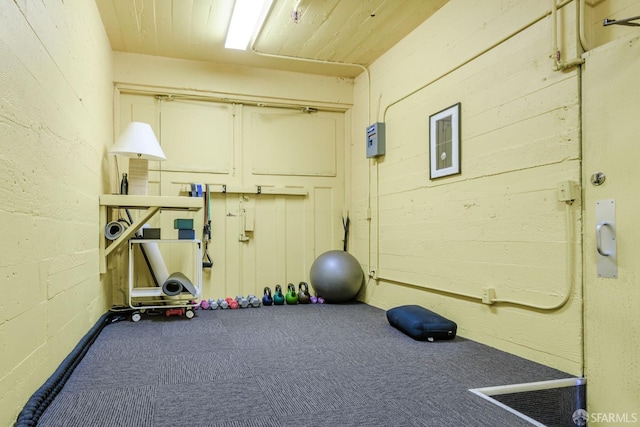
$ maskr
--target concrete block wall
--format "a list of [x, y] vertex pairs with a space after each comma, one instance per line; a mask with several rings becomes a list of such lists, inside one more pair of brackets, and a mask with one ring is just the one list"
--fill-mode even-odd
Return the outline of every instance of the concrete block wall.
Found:
[[98, 273], [98, 195], [108, 190], [109, 172], [107, 149], [112, 143], [113, 104], [111, 49], [94, 2], [78, 1], [3, 1], [0, 7], [0, 189], [0, 398], [0, 425], [10, 425], [30, 395], [44, 382], [108, 307], [106, 288]]

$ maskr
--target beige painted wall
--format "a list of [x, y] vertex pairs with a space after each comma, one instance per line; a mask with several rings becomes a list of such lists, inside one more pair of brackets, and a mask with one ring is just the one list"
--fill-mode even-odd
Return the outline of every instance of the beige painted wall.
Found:
[[106, 151], [112, 140], [112, 102], [111, 51], [94, 2], [43, 2], [5, 1], [0, 8], [0, 178], [0, 225], [2, 237], [0, 263], [2, 297], [0, 306], [0, 425], [10, 425], [28, 398], [49, 376], [110, 305], [106, 297], [107, 284], [101, 282], [98, 272], [98, 195], [107, 189], [109, 170]]
[[[580, 237], [581, 211], [579, 199], [571, 205], [558, 199], [558, 186], [565, 181], [580, 182], [580, 134], [579, 81], [576, 69], [556, 72], [550, 59], [551, 21], [548, 2], [474, 3], [452, 0], [420, 27], [371, 66], [371, 91], [364, 75], [356, 80], [352, 133], [352, 172], [353, 251], [371, 275], [363, 300], [384, 309], [403, 304], [421, 304], [457, 321], [460, 335], [576, 375], [582, 374], [582, 326]], [[461, 102], [461, 174], [434, 180], [429, 180], [429, 116]], [[577, 56], [574, 4], [559, 10], [558, 31], [565, 61]], [[377, 160], [365, 159], [364, 130], [373, 121], [386, 122], [386, 156]], [[496, 298], [516, 303], [482, 304], [481, 299], [485, 287], [494, 288]]]

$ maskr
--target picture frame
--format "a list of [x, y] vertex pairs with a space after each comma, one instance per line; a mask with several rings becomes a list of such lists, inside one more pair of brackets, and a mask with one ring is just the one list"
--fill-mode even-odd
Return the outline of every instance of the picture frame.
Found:
[[461, 173], [460, 152], [460, 133], [461, 128], [460, 119], [460, 115], [461, 103], [457, 103], [441, 111], [430, 116], [429, 121], [430, 161], [430, 179], [434, 179]]

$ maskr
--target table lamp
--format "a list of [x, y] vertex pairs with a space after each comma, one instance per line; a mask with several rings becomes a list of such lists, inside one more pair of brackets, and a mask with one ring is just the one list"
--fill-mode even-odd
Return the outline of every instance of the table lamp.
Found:
[[128, 190], [128, 194], [143, 195], [148, 195], [148, 160], [155, 160], [161, 161], [167, 159], [151, 127], [148, 123], [136, 122], [131, 122], [122, 133], [116, 142], [109, 151], [112, 154], [120, 155], [129, 157]]

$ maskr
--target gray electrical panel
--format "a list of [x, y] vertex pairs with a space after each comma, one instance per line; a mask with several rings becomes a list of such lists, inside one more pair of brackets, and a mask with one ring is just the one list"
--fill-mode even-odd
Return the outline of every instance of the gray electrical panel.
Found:
[[367, 127], [366, 131], [367, 135], [366, 138], [366, 152], [367, 158], [375, 157], [385, 155], [385, 123], [377, 122]]

